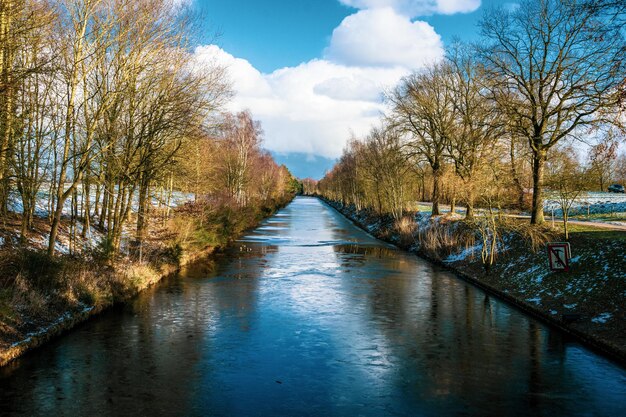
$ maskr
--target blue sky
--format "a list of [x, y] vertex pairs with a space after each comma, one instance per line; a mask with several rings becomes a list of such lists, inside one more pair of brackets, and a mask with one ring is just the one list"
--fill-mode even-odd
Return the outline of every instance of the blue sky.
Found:
[[[205, 19], [205, 30], [196, 53], [201, 61], [216, 62], [229, 68], [231, 81], [237, 95], [228, 110], [249, 109], [264, 126], [266, 147], [297, 176], [320, 178], [338, 156], [351, 136], [363, 137], [385, 110], [381, 93], [391, 88], [404, 76], [441, 57], [445, 47], [455, 36], [467, 41], [477, 39], [477, 24], [484, 8], [501, 4], [514, 4], [509, 0], [392, 0], [192, 0]], [[216, 31], [220, 34], [216, 40], [213, 35]]]
[[267, 1], [239, 0], [196, 0], [204, 14], [210, 29], [215, 27], [221, 34], [217, 42], [223, 49], [236, 56], [245, 58], [261, 71], [267, 73], [286, 66], [294, 66], [319, 56], [327, 44], [333, 29], [354, 10], [341, 4], [336, 0], [279, 0]]

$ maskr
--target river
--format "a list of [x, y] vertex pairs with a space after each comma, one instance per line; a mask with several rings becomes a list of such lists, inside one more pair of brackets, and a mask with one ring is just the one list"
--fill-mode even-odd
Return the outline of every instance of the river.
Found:
[[238, 241], [213, 263], [200, 262], [137, 297], [133, 302], [114, 308], [0, 370], [0, 415], [61, 415], [318, 416], [547, 415], [626, 415], [626, 371], [562, 334], [421, 259], [372, 238], [316, 198], [300, 197]]

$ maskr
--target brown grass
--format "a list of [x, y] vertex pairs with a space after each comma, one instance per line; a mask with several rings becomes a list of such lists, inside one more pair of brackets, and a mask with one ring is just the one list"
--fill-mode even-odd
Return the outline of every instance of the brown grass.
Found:
[[443, 221], [433, 222], [427, 227], [419, 230], [418, 237], [421, 249], [429, 256], [435, 259], [440, 260], [444, 259], [462, 247], [469, 247], [474, 245], [475, 235], [465, 222], [457, 221]]
[[417, 238], [416, 238], [418, 226], [414, 219], [408, 216], [404, 216], [398, 220], [396, 220], [393, 227], [395, 232], [399, 238], [399, 244], [403, 247], [411, 247], [417, 242]]

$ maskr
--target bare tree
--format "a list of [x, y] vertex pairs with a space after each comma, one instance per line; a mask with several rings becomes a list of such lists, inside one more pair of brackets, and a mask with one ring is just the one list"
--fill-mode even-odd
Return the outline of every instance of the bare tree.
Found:
[[246, 191], [248, 183], [252, 180], [250, 173], [251, 162], [254, 155], [258, 151], [258, 147], [261, 141], [262, 131], [259, 122], [253, 120], [252, 115], [247, 110], [234, 115], [226, 114], [223, 126], [223, 146], [220, 148], [223, 153], [222, 158], [222, 167], [221, 172], [223, 181], [230, 197], [236, 201], [238, 205], [242, 206], [246, 204]]
[[605, 191], [614, 174], [618, 152], [619, 143], [615, 138], [613, 134], [609, 130], [606, 134], [601, 142], [591, 147], [588, 157], [589, 165], [589, 172], [597, 181], [600, 191]]
[[485, 166], [491, 163], [496, 155], [496, 147], [499, 141], [504, 135], [504, 121], [499, 111], [484, 94], [485, 86], [489, 81], [485, 76], [485, 72], [474, 57], [473, 51], [467, 46], [455, 43], [449, 55], [449, 60], [451, 67], [450, 87], [453, 91], [453, 103], [456, 116], [454, 129], [447, 144], [448, 153], [454, 163], [456, 173], [464, 183], [463, 192], [465, 196], [467, 218], [472, 218], [476, 194], [476, 177]]
[[113, 34], [110, 29], [114, 21], [115, 16], [109, 12], [103, 0], [71, 0], [68, 4], [64, 4], [60, 12], [62, 16], [58, 23], [63, 48], [61, 55], [63, 69], [60, 75], [64, 91], [63, 98], [64, 102], [63, 113], [62, 139], [58, 171], [56, 179], [55, 201], [47, 253], [54, 255], [55, 245], [65, 203], [75, 192], [93, 156], [94, 138], [101, 117], [110, 104], [115, 92], [104, 90], [105, 86], [101, 79], [91, 79], [92, 70], [105, 59], [108, 45]]
[[585, 178], [583, 170], [581, 166], [576, 159], [575, 151], [570, 147], [566, 147], [563, 149], [556, 149], [555, 155], [551, 159], [546, 182], [549, 188], [549, 196], [558, 203], [562, 215], [565, 239], [569, 240], [569, 231], [568, 224], [570, 212], [573, 205], [584, 193], [585, 185]]
[[395, 219], [399, 219], [402, 215], [406, 205], [410, 181], [413, 177], [409, 163], [402, 150], [403, 145], [399, 133], [388, 126], [373, 128], [361, 146], [352, 146], [355, 151], [361, 177], [368, 189], [374, 191], [367, 194], [373, 195], [375, 199], [374, 203], [379, 213], [390, 213]]
[[531, 221], [535, 225], [544, 221], [542, 192], [545, 164], [549, 149], [565, 138], [581, 134], [598, 123], [615, 120], [615, 112], [622, 99], [620, 89], [626, 76], [626, 66], [623, 31], [614, 18], [616, 14], [602, 7], [595, 7], [596, 1], [566, 0], [524, 0], [516, 10], [495, 9], [485, 15], [481, 23], [484, 44], [480, 50], [489, 78], [496, 81], [492, 88], [493, 96], [512, 122], [512, 133], [525, 138], [532, 152], [533, 168], [533, 193]]
[[393, 112], [391, 124], [401, 132], [409, 135], [408, 145], [409, 155], [427, 161], [432, 171], [433, 180], [432, 203], [432, 215], [439, 215], [440, 191], [441, 176], [447, 148], [451, 137], [456, 115], [454, 109], [454, 92], [449, 81], [452, 73], [451, 67], [446, 64], [434, 64], [404, 79], [396, 89], [387, 97], [393, 107]]
[[22, 202], [21, 240], [25, 242], [25, 235], [32, 227], [38, 193], [47, 173], [49, 148], [53, 142], [51, 133], [54, 128], [54, 117], [53, 76], [54, 68], [51, 64], [55, 46], [51, 43], [50, 22], [52, 14], [44, 2], [31, 9], [30, 17], [40, 22], [39, 30], [30, 32], [28, 37], [24, 38], [23, 47], [14, 54], [18, 67], [25, 69], [29, 73], [22, 76], [16, 86], [15, 124], [12, 130], [14, 135], [11, 141], [13, 150], [10, 161], [16, 187]]
[[25, 113], [20, 108], [20, 96], [23, 92], [24, 80], [35, 74], [40, 74], [49, 60], [43, 59], [45, 54], [34, 44], [41, 44], [43, 34], [50, 29], [52, 14], [47, 1], [25, 0], [2, 0], [0, 4], [0, 216], [6, 213], [10, 183], [11, 157], [15, 140], [22, 134], [20, 117]]

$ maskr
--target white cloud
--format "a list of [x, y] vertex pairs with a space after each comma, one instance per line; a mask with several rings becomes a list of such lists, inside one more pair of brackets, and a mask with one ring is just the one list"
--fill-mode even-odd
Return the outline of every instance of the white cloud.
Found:
[[387, 68], [368, 68], [352, 67], [331, 62], [327, 60], [313, 60], [298, 66], [280, 69], [270, 74], [262, 74], [245, 60], [236, 58], [214, 45], [196, 48], [197, 59], [211, 65], [220, 64], [227, 67], [237, 95], [229, 105], [231, 112], [250, 108], [254, 117], [262, 122], [265, 135], [265, 148], [278, 152], [299, 152], [333, 158], [339, 156], [351, 132], [363, 135], [374, 125], [384, 110], [381, 94], [384, 89], [393, 86], [403, 76], [408, 74], [409, 70], [399, 66]]
[[382, 92], [396, 85], [402, 77], [430, 62], [440, 59], [444, 52], [440, 37], [430, 25], [420, 21], [412, 22], [410, 18], [388, 7], [369, 10], [361, 10], [345, 19], [334, 31], [322, 59], [315, 59], [296, 66], [279, 69], [269, 74], [263, 74], [244, 59], [235, 57], [214, 45], [198, 47], [195, 52], [198, 60], [206, 65], [222, 65], [227, 66], [236, 96], [228, 107], [232, 112], [249, 108], [255, 118], [262, 122], [266, 149], [281, 153], [296, 152], [333, 158], [340, 155], [351, 133], [361, 136], [366, 134], [386, 109], [382, 101]]
[[358, 79], [348, 76], [340, 76], [333, 78], [329, 78], [314, 86], [314, 92], [337, 100], [350, 100], [375, 101], [381, 97], [381, 86], [371, 79]]
[[205, 46], [200, 46], [195, 49], [196, 60], [201, 64], [208, 66], [219, 65], [223, 66], [227, 69], [231, 83], [236, 83], [236, 88], [239, 94], [249, 97], [263, 97], [271, 92], [271, 88], [261, 73], [256, 69], [245, 59], [236, 58], [225, 52], [215, 45], [209, 45]]
[[408, 18], [397, 13], [391, 8], [362, 10], [345, 18], [339, 26], [333, 32], [329, 47], [325, 51], [325, 56], [333, 61], [356, 66], [388, 66], [399, 65], [409, 68], [415, 68], [420, 67], [427, 63], [440, 59], [443, 54], [443, 45], [440, 37], [428, 23], [421, 21], [411, 22]]
[[432, 14], [449, 14], [473, 12], [479, 8], [481, 4], [481, 0], [339, 0], [342, 4], [359, 9], [373, 9], [389, 7], [394, 9], [397, 12], [411, 17], [431, 15]]

